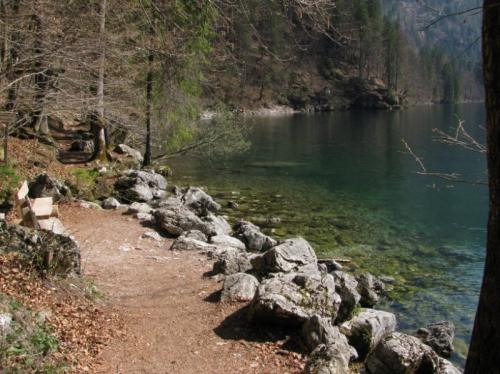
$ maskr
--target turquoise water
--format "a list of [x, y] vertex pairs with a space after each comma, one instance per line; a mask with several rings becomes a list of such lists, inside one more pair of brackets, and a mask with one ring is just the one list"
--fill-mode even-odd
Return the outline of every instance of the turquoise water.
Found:
[[183, 160], [174, 162], [175, 183], [201, 185], [223, 202], [231, 200], [239, 204], [239, 210], [224, 210], [233, 219], [242, 218], [251, 219], [279, 238], [301, 235], [313, 243], [320, 256], [352, 259], [351, 268], [355, 271], [369, 270], [375, 274], [396, 277], [396, 283], [388, 301], [379, 306], [397, 312], [401, 328], [410, 331], [427, 323], [445, 319], [457, 324], [459, 354], [454, 359], [459, 362], [469, 339], [482, 275], [487, 207], [487, 189], [483, 186], [449, 182], [415, 174], [419, 169], [414, 160], [404, 152], [403, 139], [410, 145], [415, 153], [423, 157], [428, 171], [459, 172], [468, 180], [485, 179], [485, 156], [434, 142], [432, 128], [447, 130], [456, 125], [458, 118], [464, 119], [470, 132], [481, 141], [484, 137], [484, 110], [481, 104], [417, 107], [397, 112], [352, 112], [249, 119], [253, 126], [251, 151], [225, 161]]

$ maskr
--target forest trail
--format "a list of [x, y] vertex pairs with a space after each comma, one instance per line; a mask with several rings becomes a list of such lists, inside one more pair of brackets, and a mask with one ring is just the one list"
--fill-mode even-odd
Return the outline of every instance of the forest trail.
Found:
[[64, 224], [81, 244], [83, 274], [94, 279], [99, 289], [104, 292], [106, 302], [122, 316], [125, 326], [125, 337], [114, 338], [100, 356], [93, 372], [101, 373], [299, 373], [304, 366], [300, 354], [283, 349], [283, 345], [290, 346], [290, 340], [268, 331], [257, 331], [247, 323], [244, 313], [237, 312], [245, 305], [220, 304], [215, 296], [223, 284], [202, 276], [213, 267], [205, 255], [189, 252], [181, 253], [170, 251], [171, 239], [163, 238], [159, 241], [150, 238], [140, 239], [144, 233], [152, 230], [143, 226], [135, 219], [116, 211], [87, 210], [67, 205], [61, 209]]

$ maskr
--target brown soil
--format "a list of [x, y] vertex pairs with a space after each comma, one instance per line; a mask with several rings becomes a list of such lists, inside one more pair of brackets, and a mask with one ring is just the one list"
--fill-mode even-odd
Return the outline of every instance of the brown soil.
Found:
[[[85, 275], [92, 277], [103, 292], [109, 305], [121, 315], [125, 324], [126, 336], [114, 338], [101, 354], [93, 371], [97, 373], [298, 373], [303, 370], [304, 361], [297, 338], [286, 336], [285, 331], [249, 325], [245, 313], [245, 305], [222, 304], [217, 301], [218, 292], [223, 285], [203, 275], [213, 267], [204, 255], [196, 253], [178, 253], [169, 250], [172, 240], [164, 238], [159, 242], [149, 239], [140, 239], [142, 234], [149, 230], [130, 217], [117, 212], [89, 210], [68, 206], [61, 209], [64, 223], [82, 245], [82, 262]], [[119, 250], [125, 243], [131, 247], [130, 251]]]

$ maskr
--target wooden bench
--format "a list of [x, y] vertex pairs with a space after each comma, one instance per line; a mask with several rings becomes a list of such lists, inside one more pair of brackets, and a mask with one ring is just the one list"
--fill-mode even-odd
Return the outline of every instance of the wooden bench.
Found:
[[25, 180], [16, 194], [15, 199], [16, 204], [21, 220], [21, 225], [38, 229], [46, 227], [52, 217], [59, 217], [58, 207], [54, 205], [52, 197], [29, 199], [29, 188], [27, 182]]

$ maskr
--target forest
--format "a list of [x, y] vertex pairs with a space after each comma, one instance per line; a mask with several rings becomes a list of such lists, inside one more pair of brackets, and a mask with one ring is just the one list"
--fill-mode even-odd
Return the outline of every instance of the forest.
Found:
[[[469, 37], [479, 32], [480, 17], [452, 18], [431, 27], [425, 39], [423, 29], [440, 16], [458, 7], [433, 8], [402, 2], [373, 0], [331, 1], [268, 0], [264, 5], [259, 1], [196, 1], [186, 0], [96, 1], [2, 0], [0, 4], [2, 44], [1, 53], [1, 106], [10, 126], [8, 131], [48, 134], [48, 128], [68, 123], [92, 126], [97, 140], [96, 155], [103, 152], [107, 137], [128, 131], [139, 145], [147, 135], [146, 163], [150, 163], [151, 153], [159, 156], [181, 154], [188, 150], [205, 148], [221, 139], [231, 139], [237, 151], [247, 146], [241, 140], [246, 130], [227, 119], [218, 121], [205, 131], [194, 125], [204, 111], [234, 113], [279, 105], [302, 111], [328, 111], [352, 109], [387, 109], [419, 103], [447, 103], [482, 100], [481, 70], [478, 58], [478, 45]], [[150, 142], [159, 138], [169, 138], [167, 142]], [[229, 151], [220, 145], [220, 154]]]

